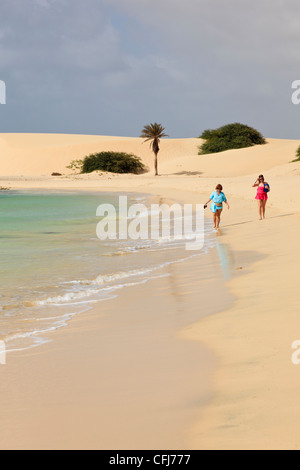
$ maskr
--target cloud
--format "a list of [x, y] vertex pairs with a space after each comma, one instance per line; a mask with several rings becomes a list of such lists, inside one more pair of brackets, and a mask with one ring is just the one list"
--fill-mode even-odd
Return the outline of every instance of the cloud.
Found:
[[197, 136], [205, 127], [213, 127], [231, 120], [239, 120], [254, 125], [270, 136], [275, 135], [280, 127], [280, 116], [285, 115], [281, 136], [296, 136], [298, 125], [295, 119], [295, 109], [290, 108], [290, 83], [298, 77], [298, 53], [297, 46], [300, 34], [300, 4], [294, 0], [242, 0], [188, 0], [184, 2], [176, 0], [34, 0], [2, 0], [0, 27], [0, 58], [2, 79], [7, 82], [8, 104], [1, 108], [0, 122], [2, 129], [9, 131], [21, 130], [59, 132], [73, 132], [139, 135], [140, 127], [152, 120], [161, 120], [168, 126], [168, 133], [174, 136]]
[[[143, 23], [144, 27], [152, 29], [154, 46], [177, 54], [190, 56], [195, 54], [199, 57], [208, 53], [215, 58], [234, 61], [238, 58], [244, 61], [249, 61], [256, 63], [265, 54], [270, 54], [272, 60], [276, 59], [278, 52], [283, 60], [293, 51], [295, 52], [295, 41], [300, 39], [300, 3], [295, 0], [266, 0], [262, 2], [258, 0], [229, 0], [225, 2], [221, 0], [188, 0], [184, 2], [176, 0], [127, 0], [123, 2], [116, 0], [104, 0], [130, 18]], [[292, 47], [285, 48], [288, 44]], [[278, 47], [282, 43], [282, 47]]]

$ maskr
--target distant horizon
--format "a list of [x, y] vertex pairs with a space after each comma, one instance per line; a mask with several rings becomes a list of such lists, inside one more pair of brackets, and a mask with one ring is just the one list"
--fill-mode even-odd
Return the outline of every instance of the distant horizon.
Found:
[[[65, 132], [0, 132], [0, 135], [8, 134], [31, 135], [60, 135], [81, 136], [106, 137], [129, 138], [139, 138], [143, 140], [139, 135], [133, 136], [135, 135], [125, 135], [109, 134], [87, 133], [83, 133], [77, 132], [79, 133]], [[194, 136], [169, 136], [162, 139], [163, 140], [186, 139], [200, 139], [200, 137]], [[296, 138], [289, 138], [273, 137], [264, 135], [265, 139], [286, 140], [291, 140], [300, 141], [300, 134], [298, 139]]]

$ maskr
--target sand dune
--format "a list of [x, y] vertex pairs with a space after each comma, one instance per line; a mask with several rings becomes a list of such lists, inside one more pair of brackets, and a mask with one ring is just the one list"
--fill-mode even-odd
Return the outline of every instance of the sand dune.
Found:
[[[150, 170], [150, 175], [153, 170], [153, 155], [148, 144], [139, 138], [99, 136], [43, 134], [0, 134], [0, 154], [1, 176], [34, 176], [49, 175], [53, 172], [68, 174], [73, 173], [66, 168], [72, 160], [81, 159], [93, 152], [108, 150], [130, 152], [139, 156]], [[207, 177], [230, 177], [241, 176], [269, 170], [276, 166], [289, 163], [294, 157], [296, 149], [300, 144], [300, 140], [288, 140], [268, 139], [268, 144], [245, 149], [233, 150], [217, 154], [198, 156], [198, 149], [201, 139], [166, 139], [161, 142], [161, 151], [159, 155], [159, 170], [162, 175], [201, 175]]]
[[[153, 164], [153, 154], [148, 143], [144, 143], [143, 139], [122, 137], [49, 134], [0, 134], [0, 174], [1, 186], [17, 188], [46, 188], [61, 189], [66, 188], [120, 190], [138, 190], [142, 188], [150, 192], [156, 187], [210, 193], [217, 183], [222, 183], [228, 196], [246, 200], [253, 199], [255, 194], [252, 183], [262, 171], [272, 187], [272, 194], [269, 202], [269, 206], [298, 212], [298, 201], [286, 188], [297, 186], [300, 173], [300, 163], [291, 163], [300, 144], [300, 140], [268, 139], [266, 145], [257, 146], [208, 155], [198, 155], [198, 148], [201, 143], [201, 139], [165, 139], [161, 141], [161, 150], [159, 156], [159, 179], [154, 177]], [[88, 175], [79, 175], [66, 168], [72, 160], [80, 159], [91, 153], [106, 150], [131, 152], [141, 157], [149, 172], [143, 175], [120, 175], [104, 174], [100, 176], [96, 173]], [[54, 171], [65, 175], [65, 178], [54, 178], [50, 176]]]
[[[163, 173], [197, 172], [206, 177], [233, 177], [246, 175], [254, 173], [258, 171], [267, 171], [276, 166], [287, 163], [294, 159], [296, 148], [300, 145], [300, 141], [268, 139], [267, 144], [244, 149], [232, 150], [220, 153], [199, 156], [196, 151], [194, 155], [182, 155], [179, 157], [169, 156], [168, 160], [162, 160], [161, 169]], [[199, 140], [197, 139], [190, 143], [197, 147]]]
[[[81, 159], [90, 154], [96, 152], [112, 150], [133, 153], [141, 158], [146, 166], [152, 167], [153, 157], [149, 145], [138, 138], [95, 136], [72, 135], [32, 134], [2, 134], [0, 138], [0, 153], [1, 175], [6, 175], [13, 176], [17, 175], [32, 176], [48, 175], [54, 172], [59, 172], [65, 174], [73, 173], [66, 168], [72, 160]], [[162, 142], [161, 162], [177, 159], [193, 158], [197, 153], [197, 149], [198, 139], [175, 139]]]

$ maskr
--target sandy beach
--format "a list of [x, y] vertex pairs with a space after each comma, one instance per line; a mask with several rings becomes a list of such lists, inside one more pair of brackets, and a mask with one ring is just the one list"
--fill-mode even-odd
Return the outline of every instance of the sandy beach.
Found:
[[[269, 139], [266, 145], [203, 156], [196, 154], [200, 139], [167, 139], [162, 142], [159, 160], [159, 177], [153, 177], [153, 157], [148, 145], [136, 138], [68, 135], [0, 134], [1, 186], [5, 188], [146, 193], [180, 202], [205, 203], [217, 183], [222, 184], [231, 205], [231, 211], [224, 210], [221, 230], [205, 267], [205, 280], [201, 284], [202, 268], [196, 258], [161, 270], [169, 275], [120, 292], [119, 296], [106, 303], [104, 311], [101, 303], [85, 314], [75, 317], [66, 327], [48, 335], [51, 342], [27, 351], [9, 354], [6, 366], [0, 366], [0, 417], [4, 432], [0, 438], [0, 449], [63, 449], [67, 448], [128, 449], [162, 448], [175, 449], [295, 449], [299, 447], [300, 410], [298, 400], [300, 383], [298, 367], [292, 364], [292, 342], [298, 339], [299, 309], [298, 283], [300, 215], [294, 188], [299, 186], [300, 166], [292, 161], [300, 141]], [[136, 153], [150, 169], [149, 173], [137, 176], [106, 174], [77, 175], [66, 169], [71, 161], [100, 150], [121, 150]], [[259, 173], [264, 173], [272, 189], [267, 208], [267, 219], [259, 222], [253, 184]], [[229, 277], [224, 279], [220, 251], [227, 254]], [[51, 177], [52, 172], [62, 173], [62, 177]]]

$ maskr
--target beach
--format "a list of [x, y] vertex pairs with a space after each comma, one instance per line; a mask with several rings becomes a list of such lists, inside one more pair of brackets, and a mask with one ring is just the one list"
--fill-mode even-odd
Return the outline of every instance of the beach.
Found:
[[[1, 365], [0, 408], [1, 423], [5, 432], [0, 438], [0, 449], [74, 449], [152, 449], [297, 449], [300, 412], [298, 405], [299, 370], [291, 361], [293, 341], [298, 340], [298, 317], [299, 215], [295, 192], [287, 190], [299, 185], [300, 163], [291, 163], [300, 141], [269, 139], [267, 145], [204, 156], [197, 155], [198, 139], [167, 139], [162, 142], [159, 163], [160, 177], [153, 177], [153, 157], [148, 145], [140, 139], [122, 137], [2, 134], [0, 138], [1, 186], [15, 190], [64, 191], [148, 194], [166, 200], [184, 203], [205, 203], [217, 183], [222, 184], [231, 206], [230, 211], [224, 210], [220, 234], [210, 233], [216, 244], [205, 255], [166, 265], [157, 274], [162, 276], [121, 290], [115, 298], [98, 304], [88, 311], [76, 316], [64, 327], [47, 334], [49, 342], [32, 349], [9, 353], [6, 366]], [[105, 149], [131, 151], [140, 156], [151, 171], [143, 175], [117, 175], [105, 173], [85, 175], [72, 174], [66, 167], [71, 161], [93, 152]], [[259, 222], [253, 183], [262, 171], [271, 187], [266, 220]], [[62, 177], [50, 177], [53, 171], [63, 173]]]

